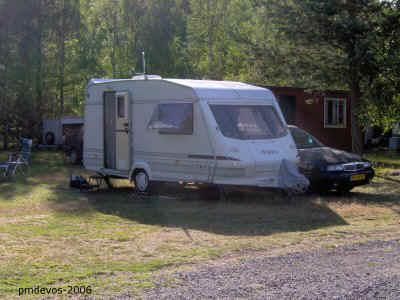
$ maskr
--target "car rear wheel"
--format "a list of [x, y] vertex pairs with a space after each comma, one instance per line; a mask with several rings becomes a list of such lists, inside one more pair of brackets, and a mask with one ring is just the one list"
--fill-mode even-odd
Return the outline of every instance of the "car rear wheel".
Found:
[[337, 188], [337, 191], [342, 194], [345, 194], [350, 192], [354, 187], [350, 186], [341, 186]]
[[328, 193], [332, 189], [328, 186], [324, 185], [311, 185], [308, 190], [310, 193], [314, 193], [320, 195], [324, 195]]
[[200, 196], [202, 200], [214, 201], [223, 200], [224, 197], [225, 199], [225, 192], [223, 189], [223, 187], [220, 187], [216, 185], [208, 185], [200, 187]]

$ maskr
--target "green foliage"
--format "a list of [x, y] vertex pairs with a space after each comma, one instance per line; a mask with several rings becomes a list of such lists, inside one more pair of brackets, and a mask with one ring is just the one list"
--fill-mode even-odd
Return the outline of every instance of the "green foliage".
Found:
[[[342, 0], [328, 1], [311, 0], [295, 1], [266, 1], [265, 5], [269, 7], [270, 15], [274, 22], [283, 33], [283, 38], [293, 42], [299, 51], [297, 57], [307, 64], [296, 63], [310, 80], [308, 85], [342, 87], [351, 91], [352, 99], [351, 117], [352, 123], [353, 151], [362, 152], [362, 141], [359, 126], [360, 116], [364, 115], [364, 125], [370, 125], [372, 119], [380, 119], [375, 122], [390, 124], [386, 119], [393, 119], [396, 103], [396, 99], [398, 95], [399, 71], [398, 65], [400, 61], [398, 56], [400, 27], [399, 1], [358, 0], [346, 1]], [[388, 108], [395, 108], [382, 115], [377, 112]], [[366, 108], [372, 108], [366, 114]]]
[[400, 93], [392, 97], [394, 98], [386, 99], [377, 99], [380, 101], [374, 101], [375, 99], [371, 100], [371, 98], [366, 98], [366, 104], [362, 107], [361, 119], [362, 123], [371, 126], [378, 126], [383, 129], [385, 133], [391, 130], [395, 124], [399, 122], [400, 118]]
[[400, 48], [399, 1], [357, 0], [350, 1], [288, 0], [118, 0], [66, 0], [8, 1], [0, 0], [0, 135], [15, 137], [21, 134], [36, 137], [40, 136], [41, 118], [82, 113], [85, 86], [90, 78], [109, 77], [128, 78], [142, 71], [141, 52], [146, 51], [148, 72], [168, 77], [238, 80], [269, 85], [296, 86], [314, 89], [351, 89], [364, 100], [360, 108], [363, 123], [378, 124], [388, 129], [397, 117], [400, 80]]

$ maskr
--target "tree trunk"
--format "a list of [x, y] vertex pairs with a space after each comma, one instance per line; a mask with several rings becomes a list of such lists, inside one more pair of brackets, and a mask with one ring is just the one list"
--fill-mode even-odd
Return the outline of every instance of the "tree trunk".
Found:
[[212, 47], [213, 45], [213, 34], [216, 29], [213, 25], [213, 18], [211, 4], [211, 0], [207, 0], [207, 22], [208, 22], [207, 26], [208, 30], [207, 35], [208, 63], [207, 70], [207, 79], [215, 79], [213, 75], [214, 59], [214, 55]]
[[112, 78], [116, 78], [116, 65], [115, 50], [115, 46], [114, 42], [112, 48], [111, 53], [111, 57], [112, 73]]
[[[8, 105], [10, 101], [8, 97], [9, 97], [8, 92], [8, 79], [7, 75], [9, 70], [8, 64], [8, 60], [5, 60], [4, 70], [4, 74], [6, 74], [6, 75], [3, 80], [4, 80], [4, 92], [1, 98], [2, 98], [2, 105], [0, 106], [1, 112], [3, 115], [1, 119], [4, 121], [3, 136], [3, 146], [4, 150], [8, 151], [9, 137], [9, 115], [11, 110], [9, 109]], [[9, 53], [8, 43], [7, 42], [6, 51], [6, 55], [10, 54]]]
[[62, 116], [64, 113], [64, 92], [65, 60], [65, 47], [66, 25], [66, 7], [65, 0], [63, 1], [62, 18], [61, 30], [60, 45], [61, 49], [60, 50], [60, 67], [59, 82], [60, 104], [60, 115]]
[[62, 37], [63, 41], [62, 39], [61, 59], [61, 63], [60, 78], [60, 115], [62, 116], [64, 113], [64, 78], [65, 60], [65, 44], [64, 37]]
[[8, 149], [9, 140], [8, 142], [9, 135], [9, 124], [7, 119], [5, 126], [4, 133], [4, 150], [7, 151]]
[[116, 58], [117, 38], [117, 29], [118, 31], [117, 24], [117, 19], [116, 12], [113, 11], [112, 14], [112, 49], [111, 56], [112, 72], [112, 76], [113, 78], [117, 78], [116, 71], [117, 73], [116, 66]]
[[[39, 12], [38, 21], [38, 41], [37, 39], [38, 47], [38, 59], [37, 66], [36, 89], [36, 103], [37, 107], [35, 119], [35, 123], [41, 124], [42, 114], [42, 108], [43, 86], [42, 81], [43, 75], [42, 77], [43, 69], [43, 51], [42, 47], [43, 23], [42, 4], [42, 0], [39, 0], [38, 5], [38, 14]], [[39, 136], [41, 130], [40, 126], [36, 125], [35, 128], [36, 130], [35, 135]]]
[[361, 93], [359, 84], [358, 80], [352, 80], [351, 85], [351, 124], [352, 146], [352, 151], [358, 154], [363, 154], [363, 143], [361, 127], [359, 121], [358, 117], [360, 112], [361, 102]]
[[[4, 103], [3, 101], [4, 107], [2, 107], [2, 113], [4, 113], [5, 126], [4, 130], [3, 141], [4, 150], [8, 151], [9, 145], [9, 136], [10, 126], [9, 121], [10, 115], [9, 117], [10, 111], [11, 111], [9, 107], [10, 101], [8, 92], [9, 86], [8, 87], [9, 81], [8, 75], [9, 69], [9, 60], [5, 58], [4, 65], [4, 74], [6, 74], [3, 80], [4, 80], [4, 96], [3, 94]], [[5, 35], [5, 39], [6, 43], [5, 46], [5, 54], [4, 58], [10, 55], [9, 39], [9, 29], [8, 22], [6, 22]]]

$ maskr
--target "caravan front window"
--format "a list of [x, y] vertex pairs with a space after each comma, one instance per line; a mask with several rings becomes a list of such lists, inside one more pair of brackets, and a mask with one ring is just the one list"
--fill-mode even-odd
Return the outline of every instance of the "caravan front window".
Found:
[[226, 137], [244, 140], [270, 139], [277, 138], [287, 135], [287, 130], [273, 106], [261, 105], [210, 105], [211, 110], [222, 133]]

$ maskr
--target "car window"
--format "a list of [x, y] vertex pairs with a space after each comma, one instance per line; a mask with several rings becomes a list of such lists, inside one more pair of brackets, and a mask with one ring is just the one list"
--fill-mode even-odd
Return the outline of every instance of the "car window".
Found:
[[312, 148], [317, 148], [325, 146], [314, 137], [303, 130], [302, 130], [298, 128], [290, 127], [290, 131], [292, 135], [296, 145], [297, 149]]

